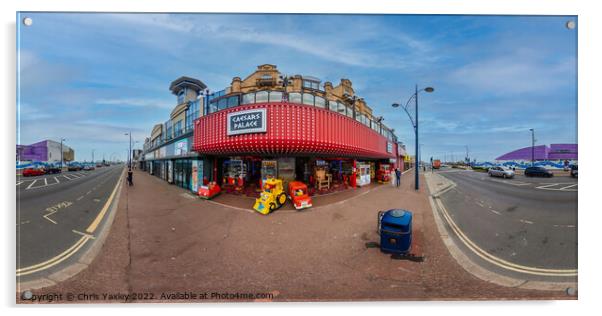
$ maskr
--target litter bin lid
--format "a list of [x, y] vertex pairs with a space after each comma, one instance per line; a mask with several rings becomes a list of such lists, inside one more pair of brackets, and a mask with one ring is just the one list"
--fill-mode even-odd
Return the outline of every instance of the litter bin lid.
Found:
[[409, 211], [401, 209], [391, 209], [393, 210], [388, 210], [384, 215], [382, 219], [383, 222], [388, 223], [404, 226], [406, 226], [410, 224], [412, 220], [412, 213]]

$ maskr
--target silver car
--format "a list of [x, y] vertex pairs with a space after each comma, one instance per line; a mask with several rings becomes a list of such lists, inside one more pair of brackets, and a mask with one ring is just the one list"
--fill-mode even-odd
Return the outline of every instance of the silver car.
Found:
[[511, 170], [506, 168], [500, 167], [491, 167], [490, 169], [489, 167], [488, 174], [491, 176], [495, 176], [505, 178], [513, 178], [514, 176], [514, 171]]

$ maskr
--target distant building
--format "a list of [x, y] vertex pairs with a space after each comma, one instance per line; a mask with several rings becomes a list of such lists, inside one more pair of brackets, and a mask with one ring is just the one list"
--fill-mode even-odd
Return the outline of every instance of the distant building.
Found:
[[566, 160], [573, 161], [578, 161], [578, 144], [551, 144], [549, 148], [547, 145], [540, 145], [532, 147], [531, 146], [512, 151], [496, 158], [497, 161], [528, 161], [532, 160], [539, 161], [562, 161]]
[[[61, 161], [61, 144], [62, 143], [50, 140], [45, 140], [29, 145], [16, 145], [16, 157], [17, 161], [47, 162], [53, 163]], [[74, 150], [63, 143], [62, 147], [63, 149], [63, 161], [68, 162], [74, 160]]]

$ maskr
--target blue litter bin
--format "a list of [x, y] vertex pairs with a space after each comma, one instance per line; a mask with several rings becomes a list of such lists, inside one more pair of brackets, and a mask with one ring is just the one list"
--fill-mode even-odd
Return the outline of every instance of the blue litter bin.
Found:
[[410, 250], [412, 238], [412, 214], [410, 211], [399, 209], [394, 209], [384, 212], [379, 212], [379, 221], [380, 247], [382, 252], [394, 254], [407, 254]]

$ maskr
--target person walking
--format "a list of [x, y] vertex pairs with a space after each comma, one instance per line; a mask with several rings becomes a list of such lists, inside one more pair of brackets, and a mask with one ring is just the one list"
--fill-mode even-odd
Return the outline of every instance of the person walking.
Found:
[[129, 169], [128, 170], [127, 179], [129, 186], [133, 186], [133, 173], [131, 168]]
[[399, 187], [400, 187], [401, 177], [401, 172], [398, 167], [397, 169], [396, 167], [395, 171], [396, 181], [396, 186]]

